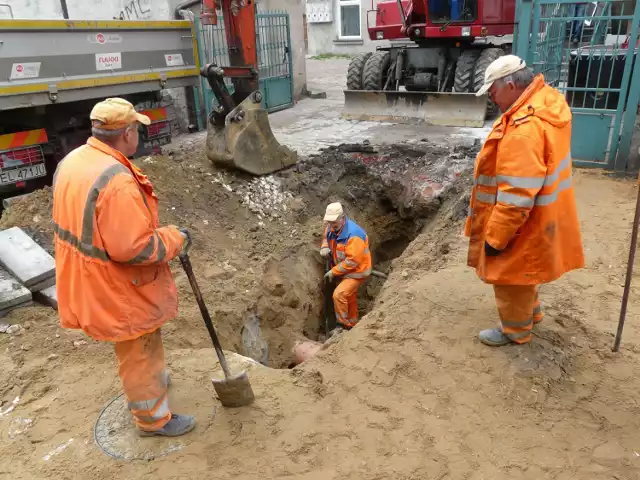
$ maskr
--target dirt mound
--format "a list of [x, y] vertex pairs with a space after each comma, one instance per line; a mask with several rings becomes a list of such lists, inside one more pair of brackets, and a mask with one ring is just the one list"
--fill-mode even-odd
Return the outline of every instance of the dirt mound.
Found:
[[39, 245], [53, 255], [53, 234], [52, 211], [53, 204], [52, 191], [51, 187], [46, 187], [35, 191], [24, 197], [14, 201], [8, 208], [4, 210], [0, 219], [0, 230], [15, 227], [19, 227], [32, 237]]

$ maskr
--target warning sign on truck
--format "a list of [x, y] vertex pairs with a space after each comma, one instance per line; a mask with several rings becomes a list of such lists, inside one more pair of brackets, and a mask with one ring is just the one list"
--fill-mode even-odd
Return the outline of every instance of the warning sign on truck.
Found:
[[24, 79], [35, 78], [39, 77], [41, 62], [31, 62], [29, 63], [14, 63], [12, 67], [10, 78], [11, 80]]
[[120, 52], [115, 53], [101, 53], [95, 55], [96, 61], [96, 71], [114, 70], [122, 68], [122, 56]]

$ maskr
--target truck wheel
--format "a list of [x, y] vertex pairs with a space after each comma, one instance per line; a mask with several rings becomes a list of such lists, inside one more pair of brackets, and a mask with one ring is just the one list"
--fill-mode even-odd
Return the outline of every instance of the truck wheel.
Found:
[[[480, 54], [476, 62], [475, 66], [473, 82], [473, 88], [471, 91], [475, 93], [481, 88], [484, 83], [486, 69], [495, 60], [504, 55], [505, 51], [500, 48], [485, 48]], [[487, 116], [494, 116], [498, 111], [497, 105], [496, 105], [488, 99], [487, 112]]]
[[464, 50], [461, 54], [457, 61], [454, 76], [454, 92], [467, 93], [472, 92], [474, 73], [474, 67], [480, 53], [476, 50]]
[[363, 73], [366, 62], [372, 54], [371, 52], [364, 52], [366, 53], [361, 53], [352, 58], [349, 64], [347, 75], [347, 90], [363, 90]]
[[389, 52], [385, 51], [380, 51], [371, 55], [371, 56], [365, 63], [363, 74], [363, 86], [364, 90], [382, 90], [387, 76], [390, 60]]

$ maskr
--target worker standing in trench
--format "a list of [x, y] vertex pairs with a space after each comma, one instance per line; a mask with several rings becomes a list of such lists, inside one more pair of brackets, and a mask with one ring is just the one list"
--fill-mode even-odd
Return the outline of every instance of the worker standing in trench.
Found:
[[325, 281], [333, 281], [334, 277], [340, 280], [333, 294], [333, 298], [337, 324], [334, 334], [351, 329], [358, 322], [358, 313], [357, 294], [360, 287], [371, 273], [372, 263], [367, 234], [360, 226], [345, 215], [341, 204], [337, 202], [327, 205], [324, 220], [327, 224], [320, 251], [322, 257], [331, 256], [333, 266], [325, 275]]
[[62, 327], [81, 330], [96, 340], [114, 342], [119, 365], [119, 373], [132, 415], [141, 436], [179, 436], [195, 428], [195, 418], [188, 416], [171, 414], [167, 394], [169, 377], [166, 371], [160, 326], [177, 315], [177, 291], [168, 263], [182, 251], [186, 251], [191, 243], [188, 233], [173, 226], [160, 227], [158, 219], [158, 200], [148, 179], [127, 157], [135, 153], [139, 144], [138, 124], [150, 125], [150, 119], [136, 112], [130, 103], [123, 99], [111, 98], [96, 104], [90, 115], [93, 136], [82, 146], [74, 150], [61, 162], [54, 176], [53, 215], [55, 234], [56, 270], [59, 313]]
[[533, 325], [542, 321], [543, 315], [538, 295], [538, 285], [553, 281], [568, 271], [584, 267], [583, 250], [572, 182], [571, 133], [571, 111], [563, 95], [551, 86], [546, 85], [542, 73], [536, 76], [518, 56], [506, 55], [494, 61], [486, 70], [484, 86], [476, 93], [483, 96], [486, 92], [503, 113], [493, 127], [476, 159], [474, 180], [465, 232], [469, 238], [468, 263], [483, 281], [493, 285], [502, 328], [483, 329], [479, 335], [480, 341], [491, 346], [500, 346], [512, 343], [523, 344], [531, 341]]

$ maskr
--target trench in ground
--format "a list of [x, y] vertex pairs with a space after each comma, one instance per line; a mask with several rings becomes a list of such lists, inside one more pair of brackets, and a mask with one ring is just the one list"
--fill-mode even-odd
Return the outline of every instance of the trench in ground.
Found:
[[[368, 234], [374, 269], [389, 274], [393, 267], [393, 260], [398, 258], [423, 229], [424, 225], [439, 211], [444, 197], [428, 197], [408, 202], [409, 188], [404, 180], [384, 178], [379, 171], [363, 166], [361, 152], [339, 150], [328, 154], [316, 165], [304, 166], [299, 173], [298, 193], [304, 198], [308, 207], [298, 220], [301, 224], [321, 217], [327, 204], [336, 200], [342, 203], [348, 216], [362, 226]], [[260, 334], [269, 352], [265, 355], [265, 347], [256, 350], [257, 342], [246, 341], [248, 334], [243, 337], [241, 353], [274, 368], [291, 368], [293, 360], [292, 349], [296, 342], [308, 339], [322, 342], [326, 337], [324, 311], [325, 298], [332, 293], [326, 293], [323, 281], [324, 265], [318, 253], [322, 233], [316, 230], [309, 237], [304, 247], [290, 252], [266, 265], [263, 278], [264, 294], [257, 302], [253, 319], [259, 321]], [[359, 290], [358, 299], [360, 319], [372, 310], [386, 279], [371, 276]], [[393, 151], [392, 155], [402, 155], [409, 165], [418, 157], [426, 155], [423, 150], [412, 151], [403, 146], [401, 151]], [[335, 323], [332, 299], [329, 300], [330, 330]], [[383, 157], [389, 154], [377, 152], [373, 157]], [[447, 162], [446, 158], [439, 157], [439, 162]], [[371, 152], [366, 152], [367, 158], [371, 159]]]

